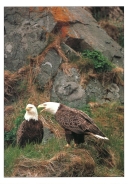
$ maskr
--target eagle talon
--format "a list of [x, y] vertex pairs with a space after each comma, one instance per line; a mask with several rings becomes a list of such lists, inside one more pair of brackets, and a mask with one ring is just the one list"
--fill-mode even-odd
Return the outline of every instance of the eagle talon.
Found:
[[[70, 140], [66, 142], [69, 143], [74, 139], [78, 144], [84, 143], [84, 135], [92, 135], [97, 138], [105, 140], [109, 140], [101, 131], [90, 117], [85, 113], [80, 110], [72, 108], [69, 107], [60, 103], [54, 102], [46, 102], [37, 106], [39, 107], [37, 108], [42, 108], [42, 106], [45, 110], [45, 111], [49, 112], [54, 115], [56, 120], [65, 131], [65, 134], [66, 140]], [[70, 145], [68, 144], [64, 147], [70, 147]], [[73, 146], [76, 147], [76, 144]]]

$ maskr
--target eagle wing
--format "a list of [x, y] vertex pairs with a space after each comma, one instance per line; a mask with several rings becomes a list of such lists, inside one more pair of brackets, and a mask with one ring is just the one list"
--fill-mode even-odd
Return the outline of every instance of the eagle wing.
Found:
[[30, 122], [34, 120], [30, 120], [28, 123], [26, 120], [24, 120], [19, 127], [17, 133], [17, 144], [19, 145], [24, 144], [29, 140], [31, 142], [35, 140], [38, 140], [40, 142], [42, 141], [44, 133], [42, 121], [40, 120], [38, 120], [38, 123], [36, 123], [32, 124], [34, 123]]
[[90, 132], [91, 133], [98, 134], [104, 136], [104, 135], [99, 129], [90, 117], [85, 113], [79, 110], [77, 110], [72, 108], [62, 107], [64, 108], [60, 108], [56, 114], [56, 119], [61, 126], [65, 129], [67, 129], [78, 134], [85, 134]]
[[24, 120], [20, 125], [17, 131], [17, 144], [20, 144], [21, 141], [23, 136], [26, 122], [26, 120]]

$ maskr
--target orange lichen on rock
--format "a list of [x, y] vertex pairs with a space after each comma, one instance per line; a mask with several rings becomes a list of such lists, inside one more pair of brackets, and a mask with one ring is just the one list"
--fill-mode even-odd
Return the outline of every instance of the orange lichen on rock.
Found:
[[66, 7], [52, 7], [49, 9], [51, 13], [52, 13], [54, 17], [57, 22], [68, 22], [73, 20], [73, 17]]
[[49, 8], [49, 10], [52, 14], [54, 18], [58, 23], [59, 25], [57, 26], [60, 26], [60, 35], [61, 33], [60, 37], [62, 38], [65, 38], [69, 31], [68, 26], [69, 22], [73, 21], [74, 19], [73, 15], [72, 15], [66, 7], [53, 7]]
[[40, 12], [44, 11], [44, 9], [48, 8], [46, 7], [29, 7], [29, 12]]
[[68, 26], [62, 26], [61, 31], [61, 38], [65, 38], [68, 32]]

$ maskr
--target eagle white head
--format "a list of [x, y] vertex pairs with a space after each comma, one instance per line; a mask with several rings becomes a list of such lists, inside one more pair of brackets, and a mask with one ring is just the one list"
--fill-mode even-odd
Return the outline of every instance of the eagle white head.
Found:
[[51, 114], [55, 114], [57, 111], [60, 105], [60, 103], [54, 102], [46, 102], [44, 103], [39, 105], [38, 108], [44, 108], [44, 110], [51, 113]]
[[26, 112], [24, 117], [26, 121], [27, 119], [29, 122], [30, 119], [37, 120], [38, 120], [38, 113], [36, 107], [32, 104], [28, 104], [26, 107]]

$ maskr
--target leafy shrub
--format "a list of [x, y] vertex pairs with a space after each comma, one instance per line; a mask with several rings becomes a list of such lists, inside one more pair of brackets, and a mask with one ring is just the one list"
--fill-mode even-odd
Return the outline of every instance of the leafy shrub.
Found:
[[111, 71], [112, 69], [113, 67], [114, 69], [114, 65], [105, 57], [103, 55], [100, 51], [94, 50], [92, 51], [88, 50], [84, 50], [82, 53], [83, 57], [86, 58], [92, 59], [91, 60], [94, 66], [95, 71], [100, 73], [103, 72]]
[[25, 110], [22, 110], [19, 114], [19, 115], [14, 122], [14, 128], [10, 129], [12, 130], [8, 132], [6, 130], [4, 133], [4, 141], [7, 142], [5, 141], [12, 143], [13, 146], [16, 142], [16, 134], [19, 126], [23, 120], [24, 114], [25, 114]]

